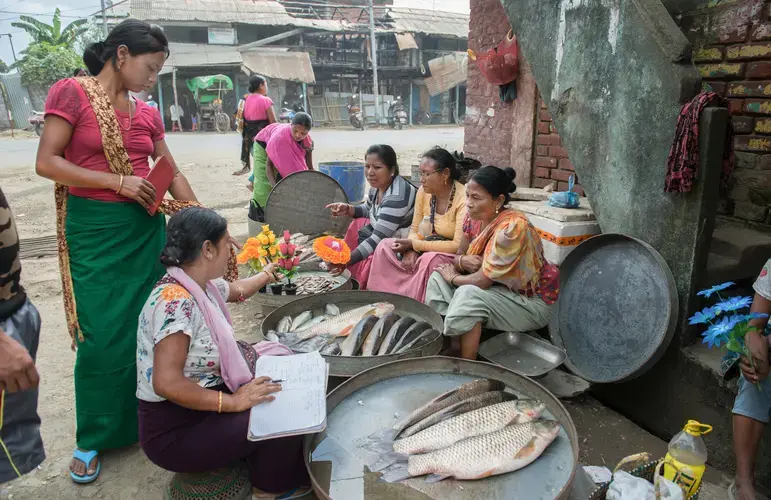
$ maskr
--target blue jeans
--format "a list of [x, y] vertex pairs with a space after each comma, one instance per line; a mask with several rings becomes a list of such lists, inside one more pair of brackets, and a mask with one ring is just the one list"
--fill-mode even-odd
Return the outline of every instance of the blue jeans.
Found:
[[767, 379], [759, 384], [759, 388], [756, 384], [748, 383], [742, 374], [739, 381], [739, 391], [734, 404], [732, 412], [733, 414], [747, 417], [765, 424], [767, 424], [771, 418], [771, 380]]

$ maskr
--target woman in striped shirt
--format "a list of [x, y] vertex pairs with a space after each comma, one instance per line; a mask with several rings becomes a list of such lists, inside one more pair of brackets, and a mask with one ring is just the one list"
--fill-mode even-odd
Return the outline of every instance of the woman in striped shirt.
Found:
[[[355, 219], [350, 225], [345, 236], [345, 241], [352, 250], [351, 259], [347, 266], [352, 275], [360, 284], [362, 289], [366, 289], [373, 254], [379, 243], [385, 238], [405, 238], [409, 232], [415, 204], [416, 188], [400, 175], [395, 151], [389, 145], [373, 145], [367, 150], [365, 158], [365, 175], [371, 189], [364, 203], [356, 205], [337, 203], [328, 206], [334, 216], [351, 216]], [[346, 266], [338, 266], [330, 270], [334, 274], [340, 274]]]

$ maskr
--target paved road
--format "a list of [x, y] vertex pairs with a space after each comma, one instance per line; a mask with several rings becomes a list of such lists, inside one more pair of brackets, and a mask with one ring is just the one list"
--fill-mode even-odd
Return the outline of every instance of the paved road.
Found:
[[[351, 129], [317, 129], [311, 132], [317, 148], [332, 149], [354, 149], [361, 150], [362, 156], [367, 147], [376, 143], [393, 145], [397, 150], [424, 149], [427, 144], [447, 146], [455, 150], [463, 140], [463, 129], [459, 127], [425, 127], [400, 130], [383, 129], [359, 131]], [[240, 139], [239, 134], [231, 133], [225, 135], [214, 133], [176, 133], [167, 135], [167, 141], [172, 152], [178, 160], [192, 162], [198, 158], [210, 156], [215, 151], [237, 151]], [[38, 142], [36, 138], [16, 140], [0, 140], [0, 167], [19, 167], [33, 164]]]

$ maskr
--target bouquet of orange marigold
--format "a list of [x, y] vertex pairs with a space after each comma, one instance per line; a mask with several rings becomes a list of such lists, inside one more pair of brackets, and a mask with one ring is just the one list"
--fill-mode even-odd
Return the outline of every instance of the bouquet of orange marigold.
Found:
[[270, 226], [266, 224], [262, 226], [262, 232], [256, 236], [249, 238], [243, 246], [242, 250], [239, 254], [237, 260], [239, 264], [248, 264], [250, 269], [250, 274], [255, 274], [261, 271], [266, 266], [271, 263], [277, 263], [280, 257], [279, 250], [279, 244], [275, 234], [270, 230]]
[[313, 247], [314, 253], [326, 263], [339, 264], [346, 264], [350, 261], [351, 251], [347, 244], [344, 240], [328, 236], [323, 236], [314, 240]]

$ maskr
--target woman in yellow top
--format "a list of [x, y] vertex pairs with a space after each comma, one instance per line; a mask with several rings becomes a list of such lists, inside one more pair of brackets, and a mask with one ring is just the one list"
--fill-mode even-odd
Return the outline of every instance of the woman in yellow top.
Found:
[[444, 149], [436, 147], [424, 154], [420, 165], [421, 187], [417, 193], [412, 224], [408, 239], [385, 239], [378, 246], [375, 252], [367, 286], [368, 290], [396, 293], [423, 302], [428, 279], [438, 266], [451, 262], [458, 250], [464, 234], [465, 210], [465, 186], [457, 181], [460, 175], [453, 155]]

